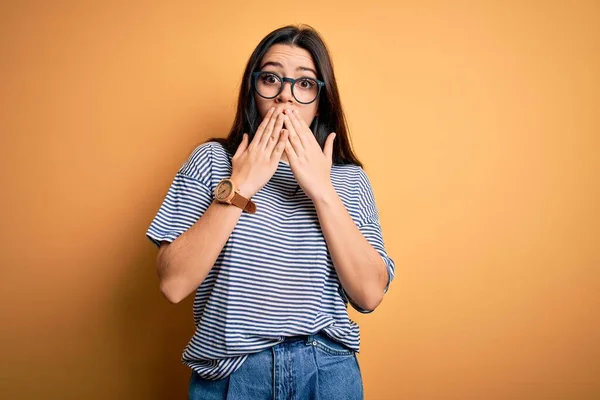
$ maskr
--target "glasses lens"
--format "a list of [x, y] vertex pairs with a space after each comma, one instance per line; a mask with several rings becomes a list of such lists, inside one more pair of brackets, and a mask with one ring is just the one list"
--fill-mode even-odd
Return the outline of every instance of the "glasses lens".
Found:
[[294, 95], [299, 102], [304, 103], [309, 103], [315, 100], [318, 94], [319, 88], [318, 84], [315, 79], [307, 78], [301, 78], [295, 81], [293, 91]]
[[267, 72], [263, 72], [259, 74], [256, 80], [256, 88], [259, 94], [264, 97], [271, 98], [276, 96], [279, 92], [281, 88], [281, 82], [280, 78], [276, 75], [272, 73]]
[[[261, 72], [256, 79], [256, 89], [259, 95], [266, 98], [273, 98], [279, 94], [282, 87], [282, 82], [279, 76], [270, 72]], [[301, 103], [311, 103], [316, 99], [319, 93], [319, 86], [316, 80], [311, 78], [300, 78], [295, 81], [292, 91], [297, 101]]]

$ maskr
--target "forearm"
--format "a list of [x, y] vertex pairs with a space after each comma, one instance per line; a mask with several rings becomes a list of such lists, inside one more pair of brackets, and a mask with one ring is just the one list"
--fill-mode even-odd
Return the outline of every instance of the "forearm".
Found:
[[160, 289], [170, 302], [177, 303], [182, 300], [195, 290], [204, 280], [208, 274], [238, 221], [242, 212], [240, 208], [224, 204], [213, 202], [199, 220], [186, 231], [170, 244], [161, 246], [157, 259], [157, 270], [160, 281]]
[[334, 188], [333, 187], [321, 193], [318, 198], [313, 199], [323, 233], [337, 274], [344, 289], [350, 298], [360, 307], [367, 310], [374, 310], [381, 302], [388, 279], [387, 269], [381, 256], [365, 238], [360, 231], [350, 216]]

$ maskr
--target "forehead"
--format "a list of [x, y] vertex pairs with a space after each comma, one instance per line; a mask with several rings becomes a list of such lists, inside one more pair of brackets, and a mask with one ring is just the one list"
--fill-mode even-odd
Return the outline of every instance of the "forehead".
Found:
[[275, 44], [266, 52], [261, 61], [261, 65], [269, 61], [273, 61], [281, 63], [284, 67], [288, 66], [293, 68], [301, 66], [315, 69], [315, 66], [312, 57], [308, 51], [300, 47], [283, 44]]

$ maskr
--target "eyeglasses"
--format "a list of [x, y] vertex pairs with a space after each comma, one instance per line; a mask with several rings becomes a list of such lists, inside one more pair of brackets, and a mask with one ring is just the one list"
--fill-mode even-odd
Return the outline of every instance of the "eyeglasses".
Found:
[[325, 86], [325, 83], [316, 79], [308, 77], [303, 77], [295, 79], [284, 77], [280, 77], [277, 73], [266, 71], [260, 71], [252, 73], [254, 87], [258, 95], [266, 99], [272, 99], [278, 96], [283, 90], [285, 82], [290, 82], [292, 95], [300, 104], [309, 104], [315, 101], [318, 97], [323, 86]]

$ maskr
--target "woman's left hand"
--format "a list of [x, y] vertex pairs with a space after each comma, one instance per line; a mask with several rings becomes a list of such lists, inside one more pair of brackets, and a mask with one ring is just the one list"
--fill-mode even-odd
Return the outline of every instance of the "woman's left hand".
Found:
[[333, 142], [334, 144], [335, 133], [329, 134], [326, 140], [323, 151], [310, 128], [297, 111], [292, 111], [288, 109], [285, 113], [284, 125], [289, 134], [285, 149], [286, 154], [291, 168], [298, 183], [310, 199], [314, 201], [316, 196], [333, 189], [330, 178], [330, 173], [332, 164]]

